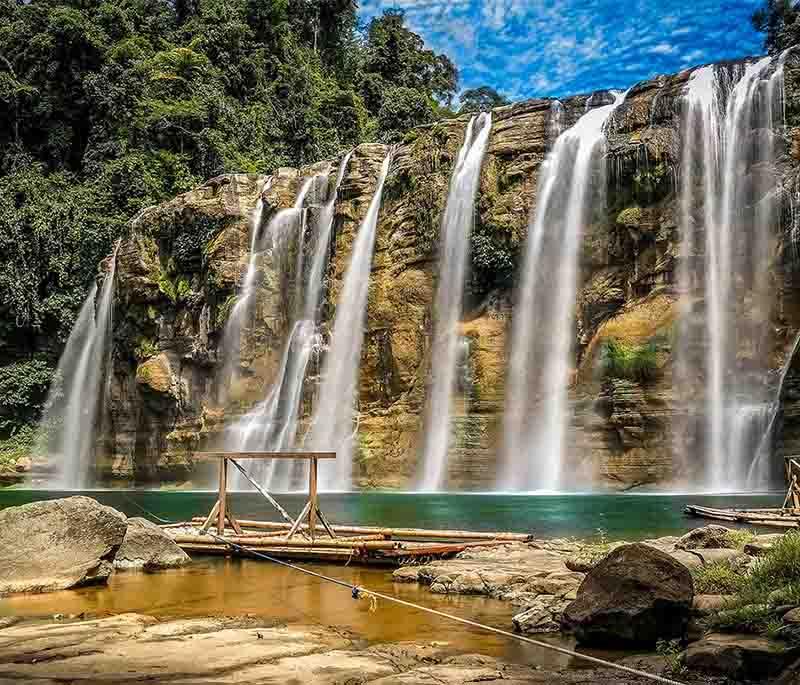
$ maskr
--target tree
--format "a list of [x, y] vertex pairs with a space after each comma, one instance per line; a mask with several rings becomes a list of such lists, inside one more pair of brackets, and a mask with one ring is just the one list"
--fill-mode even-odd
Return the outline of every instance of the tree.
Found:
[[482, 86], [477, 88], [465, 90], [460, 97], [460, 113], [475, 112], [487, 112], [494, 108], [510, 104], [509, 100], [500, 94], [494, 89], [488, 86]]
[[458, 83], [458, 71], [450, 59], [425, 48], [423, 39], [405, 26], [404, 12], [397, 10], [388, 10], [380, 17], [374, 18], [367, 27], [362, 72], [362, 94], [371, 112], [377, 114], [384, 103], [385, 94], [392, 88], [408, 88], [423, 94], [429, 99], [450, 104]]
[[[0, 0], [0, 252], [3, 256], [0, 287], [0, 418], [9, 413], [31, 421], [39, 402], [26, 383], [27, 360], [36, 360], [38, 385], [54, 365], [79, 308], [97, 272], [97, 265], [139, 210], [187, 190], [207, 178], [226, 172], [268, 173], [276, 168], [330, 158], [368, 139], [397, 140], [411, 127], [448, 114], [439, 103], [449, 102], [457, 86], [457, 70], [449, 59], [426, 48], [422, 39], [406, 27], [401, 13], [390, 12], [374, 20], [362, 34], [357, 24], [357, 0]], [[9, 434], [0, 420], [0, 441]]]
[[764, 0], [763, 6], [752, 15], [752, 22], [756, 30], [765, 34], [764, 43], [765, 47], [770, 54], [779, 53], [790, 47], [800, 43], [800, 8], [797, 0]]

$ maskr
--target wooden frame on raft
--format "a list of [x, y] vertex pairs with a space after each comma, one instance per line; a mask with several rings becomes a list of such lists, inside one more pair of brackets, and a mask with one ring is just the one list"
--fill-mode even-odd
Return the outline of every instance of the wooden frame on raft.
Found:
[[784, 458], [785, 468], [785, 474], [788, 485], [787, 493], [782, 507], [784, 510], [788, 508], [792, 509], [795, 514], [800, 513], [800, 457], [794, 456], [790, 456]]
[[[304, 519], [308, 520], [307, 530], [313, 543], [316, 536], [316, 526], [318, 520], [332, 539], [336, 538], [335, 533], [319, 507], [318, 498], [318, 460], [323, 459], [336, 459], [336, 452], [201, 452], [194, 455], [198, 460], [219, 460], [219, 483], [217, 500], [201, 527], [204, 533], [216, 519], [218, 535], [223, 536], [226, 519], [238, 537], [242, 535], [242, 529], [235, 517], [227, 501], [227, 486], [228, 464], [230, 461], [256, 489], [281, 515], [291, 526], [287, 539], [290, 540], [299, 529]], [[237, 461], [241, 459], [304, 459], [309, 461], [309, 498], [298, 517], [294, 520], [265, 489], [252, 479], [245, 469]], [[301, 530], [301, 536], [306, 534]]]

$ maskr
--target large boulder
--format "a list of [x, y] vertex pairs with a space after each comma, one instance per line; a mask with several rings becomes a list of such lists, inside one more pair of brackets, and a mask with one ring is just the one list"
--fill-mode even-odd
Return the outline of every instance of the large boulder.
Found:
[[684, 635], [688, 624], [694, 593], [692, 578], [687, 568], [662, 551], [643, 544], [632, 544], [617, 548], [590, 571], [579, 588], [576, 599], [567, 606], [562, 616], [562, 629], [575, 633], [578, 641], [584, 644], [606, 646], [653, 645], [657, 640], [677, 638]]
[[42, 592], [72, 588], [92, 584], [105, 583], [113, 569], [113, 561], [125, 535], [127, 523], [124, 515], [87, 497], [77, 496], [64, 499], [36, 502], [0, 511], [0, 594], [20, 592]]
[[142, 569], [146, 571], [180, 567], [189, 563], [190, 558], [163, 530], [153, 523], [142, 518], [131, 518], [121, 546], [116, 555], [114, 562], [114, 566], [119, 569]]

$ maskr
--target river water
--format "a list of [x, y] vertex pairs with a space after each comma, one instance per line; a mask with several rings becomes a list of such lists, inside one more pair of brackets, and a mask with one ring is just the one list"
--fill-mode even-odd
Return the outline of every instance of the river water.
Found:
[[[251, 614], [281, 623], [329, 626], [366, 643], [389, 642], [448, 642], [453, 653], [483, 653], [515, 662], [554, 668], [579, 668], [585, 665], [563, 656], [387, 602], [380, 602], [373, 613], [367, 601], [354, 601], [346, 589], [264, 561], [199, 556], [187, 568], [150, 573], [131, 571], [113, 573], [108, 585], [35, 595], [16, 595], [0, 599], [0, 616], [51, 617], [56, 614], [98, 616], [135, 612], [166, 618]], [[689, 502], [714, 506], [761, 507], [780, 505], [780, 494], [733, 497], [653, 495], [518, 496], [492, 495], [348, 493], [321, 495], [321, 506], [334, 522], [483, 530], [531, 531], [538, 537], [591, 537], [601, 529], [607, 538], [632, 540], [678, 533], [704, 522], [683, 517], [682, 507]], [[391, 569], [306, 563], [304, 567], [387, 594], [504, 629], [510, 629], [514, 606], [484, 597], [435, 595], [416, 585], [392, 583]], [[164, 519], [184, 519], [210, 510], [216, 493], [172, 490], [104, 490], [82, 492], [131, 516], [143, 515], [140, 507]], [[239, 518], [275, 518], [257, 493], [233, 493], [230, 502]], [[8, 489], [0, 490], [0, 508], [77, 493]], [[294, 516], [303, 505], [302, 495], [279, 496], [282, 503]], [[572, 648], [572, 641], [558, 636], [542, 639]], [[630, 654], [603, 654], [612, 659]]]

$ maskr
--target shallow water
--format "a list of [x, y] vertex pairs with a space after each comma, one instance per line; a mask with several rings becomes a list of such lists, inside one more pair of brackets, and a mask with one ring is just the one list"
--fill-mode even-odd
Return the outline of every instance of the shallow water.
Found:
[[[586, 668], [584, 662], [381, 600], [373, 614], [368, 601], [353, 601], [348, 589], [263, 561], [197, 556], [189, 567], [155, 573], [115, 572], [107, 585], [38, 595], [18, 595], [0, 599], [0, 616], [50, 617], [55, 614], [112, 615], [131, 611], [162, 617], [180, 617], [252, 614], [282, 623], [330, 626], [367, 642], [448, 642], [453, 652], [490, 654], [511, 661], [553, 668]], [[530, 531], [541, 537], [590, 536], [602, 527], [610, 538], [638, 539], [679, 533], [703, 521], [682, 517], [682, 507], [688, 502], [747, 507], [780, 505], [780, 495], [734, 497], [595, 495], [577, 496], [431, 495], [373, 493], [323, 494], [321, 505], [335, 522], [490, 530]], [[326, 564], [302, 564], [306, 567], [347, 582], [510, 631], [514, 606], [484, 597], [435, 595], [416, 585], [392, 583], [391, 570]], [[105, 490], [85, 493], [132, 516], [143, 514], [139, 506], [165, 519], [184, 519], [211, 509], [215, 494], [202, 492]], [[237, 493], [230, 498], [238, 517], [273, 518], [257, 494]], [[0, 508], [73, 493], [0, 489]], [[294, 515], [303, 504], [302, 496], [280, 496], [281, 501]], [[555, 636], [540, 639], [572, 648], [571, 641]], [[613, 659], [628, 653], [601, 654]]]

